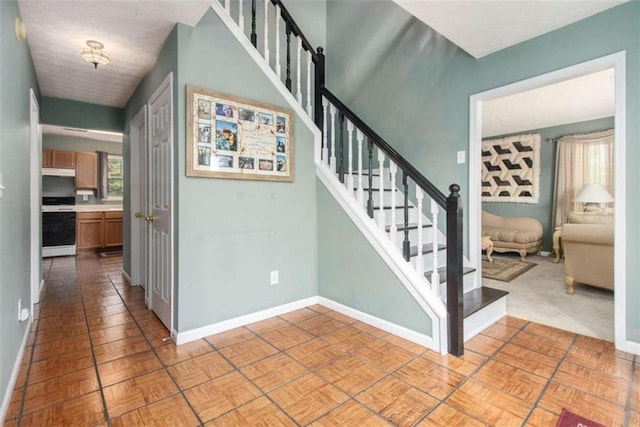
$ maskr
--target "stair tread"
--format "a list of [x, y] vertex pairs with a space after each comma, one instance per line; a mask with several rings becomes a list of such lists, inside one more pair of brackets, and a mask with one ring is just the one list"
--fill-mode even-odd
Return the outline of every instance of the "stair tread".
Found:
[[[418, 224], [414, 223], [409, 223], [407, 227], [404, 226], [404, 224], [397, 224], [395, 228], [399, 231], [403, 231], [406, 229], [405, 228], [410, 230], [418, 228]], [[433, 224], [425, 224], [427, 223], [423, 224], [423, 228], [431, 228]], [[387, 225], [385, 229], [388, 233], [391, 229], [391, 225]]]
[[[427, 244], [423, 244], [423, 254], [428, 254], [433, 252], [434, 250], [433, 243], [425, 243]], [[417, 256], [418, 250], [418, 245], [415, 245], [410, 247], [410, 257], [412, 257]], [[446, 249], [446, 245], [442, 244], [438, 244], [438, 251]]]
[[[382, 209], [389, 210], [393, 208], [393, 207], [389, 205], [389, 206], [386, 205], [382, 207]], [[404, 209], [404, 206], [395, 206], [395, 209]], [[374, 206], [373, 209], [378, 210], [380, 209], [380, 206]], [[416, 208], [413, 206], [408, 206], [409, 210], [410, 209]]]
[[[446, 282], [446, 266], [445, 266], [438, 268], [438, 272], [440, 280], [440, 284]], [[469, 267], [463, 266], [463, 275], [466, 275], [475, 271], [476, 269], [472, 267]], [[431, 274], [433, 270], [429, 270], [424, 273], [425, 277], [428, 279], [430, 279]]]
[[[345, 171], [344, 174], [352, 174], [357, 175], [359, 174], [358, 171], [352, 171], [351, 173], [347, 171]], [[363, 171], [362, 173], [363, 177], [364, 175], [369, 176], [368, 171]], [[370, 175], [372, 176], [380, 176], [378, 172], [375, 172]]]
[[[378, 188], [371, 188], [371, 191], [374, 192], [378, 192], [381, 190]], [[384, 191], [386, 192], [390, 192], [393, 190], [390, 188], [384, 188], [383, 192]], [[369, 188], [363, 188], [364, 193], [369, 191]]]
[[463, 316], [466, 318], [485, 307], [509, 294], [509, 292], [488, 287], [483, 286], [478, 288], [464, 294], [463, 301]]

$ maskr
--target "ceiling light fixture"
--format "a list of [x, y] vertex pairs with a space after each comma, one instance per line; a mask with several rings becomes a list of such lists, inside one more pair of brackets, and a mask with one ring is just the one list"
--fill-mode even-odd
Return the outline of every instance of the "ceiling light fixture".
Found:
[[88, 62], [94, 65], [96, 69], [99, 64], [104, 65], [110, 63], [110, 55], [103, 51], [104, 45], [97, 41], [91, 40], [86, 41], [88, 48], [84, 48], [81, 52], [81, 56]]

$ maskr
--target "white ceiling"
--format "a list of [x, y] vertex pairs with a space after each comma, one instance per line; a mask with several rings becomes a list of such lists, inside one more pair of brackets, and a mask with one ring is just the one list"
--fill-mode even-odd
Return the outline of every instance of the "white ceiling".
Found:
[[550, 0], [545, 1], [527, 0], [502, 0], [498, 1], [480, 0], [393, 0], [419, 19], [476, 58], [481, 57], [557, 29], [623, 3], [629, 0], [590, 0], [570, 1]]
[[[21, 16], [27, 27], [27, 38], [36, 71], [39, 85], [43, 95], [118, 107], [123, 107], [142, 78], [153, 66], [163, 43], [177, 21], [194, 26], [203, 15], [212, 0], [147, 0], [131, 1], [109, 0], [19, 0]], [[95, 69], [81, 58], [80, 52], [86, 45], [86, 40], [96, 40], [104, 43], [104, 51], [111, 55], [111, 63]]]
[[606, 117], [613, 117], [615, 113], [614, 69], [611, 69], [591, 74], [540, 88], [484, 102], [482, 113], [483, 137], [502, 135], [531, 130], [536, 130], [569, 123], [574, 123]]

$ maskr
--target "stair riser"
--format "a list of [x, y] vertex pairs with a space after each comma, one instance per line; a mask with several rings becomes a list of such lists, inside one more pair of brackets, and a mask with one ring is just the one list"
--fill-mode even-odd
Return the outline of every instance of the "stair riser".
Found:
[[[429, 253], [427, 254], [423, 254], [423, 272], [429, 271], [433, 269], [433, 253]], [[438, 253], [437, 267], [441, 267], [446, 265], [446, 250], [439, 250]], [[417, 256], [413, 256], [415, 257], [411, 257], [411, 263], [414, 268], [416, 268], [417, 262]]]
[[[400, 192], [396, 191], [395, 193], [390, 191], [383, 191], [383, 201], [384, 205], [390, 206], [395, 195], [395, 202], [396, 206], [404, 206], [404, 197]], [[379, 205], [380, 191], [372, 191], [372, 196], [375, 206]], [[368, 200], [369, 194], [367, 190], [363, 190], [363, 199], [364, 201]], [[358, 198], [357, 197], [357, 193], [358, 192], [354, 191], [354, 197]], [[411, 203], [408, 204], [411, 205]]]
[[[396, 223], [404, 221], [404, 208], [396, 207], [395, 212]], [[413, 223], [417, 222], [417, 209], [409, 209], [408, 214], [408, 219], [409, 223]], [[392, 214], [391, 209], [384, 209], [385, 222], [385, 226], [392, 224]], [[379, 217], [381, 216], [381, 209], [374, 209], [374, 218], [377, 222]]]
[[[423, 228], [422, 237], [422, 243], [433, 243], [433, 230], [431, 227]], [[409, 229], [409, 241], [411, 246], [416, 246], [418, 242], [418, 229]], [[397, 239], [396, 244], [401, 247], [404, 240], [404, 230], [397, 230]], [[445, 237], [438, 233], [438, 242], [442, 244], [446, 244]]]

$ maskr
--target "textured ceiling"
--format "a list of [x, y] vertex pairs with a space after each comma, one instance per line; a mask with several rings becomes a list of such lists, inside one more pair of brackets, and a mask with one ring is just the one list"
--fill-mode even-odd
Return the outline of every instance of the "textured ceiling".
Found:
[[615, 113], [614, 70], [611, 69], [591, 74], [540, 88], [493, 100], [484, 102], [482, 111], [483, 137], [502, 135], [525, 131], [534, 130], [570, 123], [574, 123], [606, 117], [612, 117]]
[[623, 3], [629, 0], [591, 0], [569, 1], [503, 0], [499, 1], [477, 0], [393, 0], [419, 19], [473, 56], [478, 58], [554, 30]]
[[[27, 38], [36, 71], [39, 85], [43, 95], [118, 107], [123, 107], [142, 78], [152, 68], [163, 43], [177, 21], [194, 26], [203, 15], [212, 0], [143, 0], [133, 1], [111, 0], [19, 0], [20, 11], [27, 28]], [[104, 51], [111, 55], [111, 63], [95, 69], [81, 58], [80, 52], [86, 45], [86, 40], [96, 40], [104, 43]]]

